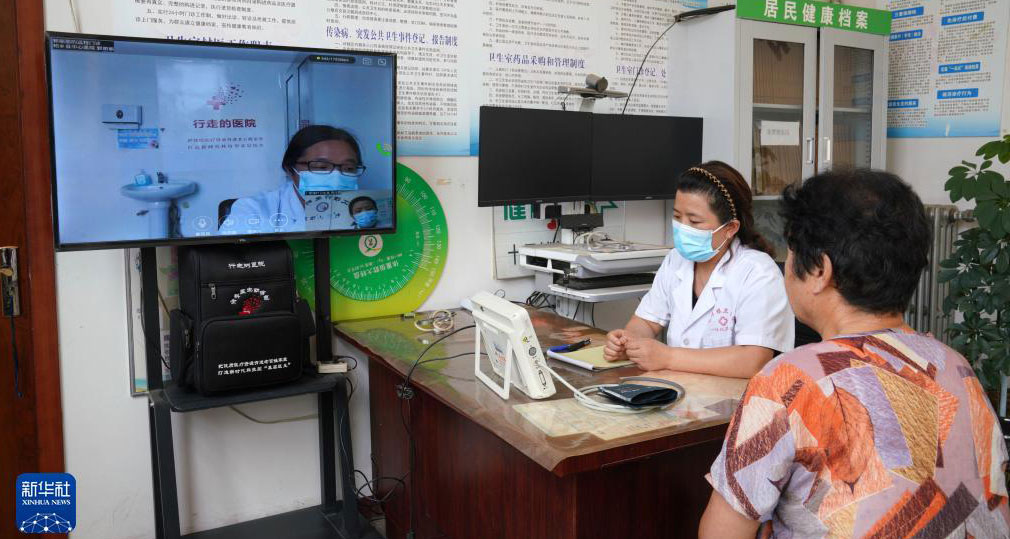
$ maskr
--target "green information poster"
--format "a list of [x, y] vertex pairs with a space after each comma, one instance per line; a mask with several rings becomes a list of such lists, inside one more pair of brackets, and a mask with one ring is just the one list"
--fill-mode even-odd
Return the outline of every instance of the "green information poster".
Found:
[[891, 12], [888, 11], [809, 0], [737, 0], [736, 11], [739, 18], [817, 27], [828, 27], [851, 31], [883, 35], [889, 35], [891, 26]]
[[[331, 319], [335, 321], [383, 316], [417, 310], [433, 291], [442, 274], [448, 249], [448, 234], [445, 215], [435, 194], [425, 180], [407, 166], [397, 164], [396, 233], [392, 234], [335, 237], [330, 240]], [[314, 266], [311, 240], [290, 241], [294, 254], [296, 278], [299, 295], [314, 303]]]

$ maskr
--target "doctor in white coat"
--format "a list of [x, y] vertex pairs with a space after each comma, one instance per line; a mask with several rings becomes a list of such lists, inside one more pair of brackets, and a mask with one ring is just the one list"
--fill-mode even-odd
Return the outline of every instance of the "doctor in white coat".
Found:
[[[795, 323], [785, 290], [783, 275], [770, 255], [772, 248], [754, 229], [751, 191], [740, 173], [723, 162], [713, 161], [691, 168], [680, 177], [675, 200], [673, 226], [675, 249], [669, 253], [657, 273], [651, 288], [625, 327], [609, 333], [604, 355], [610, 361], [630, 359], [646, 370], [674, 370], [741, 378], [752, 377], [777, 353], [793, 349]], [[656, 339], [666, 329], [666, 345]]]
[[282, 159], [282, 168], [287, 175], [277, 188], [251, 196], [237, 199], [233, 204], [227, 218], [222, 221], [221, 230], [242, 233], [306, 231], [305, 193], [312, 191], [353, 191], [358, 189], [358, 179], [366, 168], [363, 164], [359, 145], [355, 138], [346, 130], [325, 125], [309, 125], [299, 130], [292, 138]]

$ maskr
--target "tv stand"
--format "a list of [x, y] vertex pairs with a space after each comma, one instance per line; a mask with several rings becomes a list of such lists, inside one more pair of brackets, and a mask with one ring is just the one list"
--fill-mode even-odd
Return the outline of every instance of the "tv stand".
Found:
[[[160, 326], [155, 247], [141, 249], [142, 299], [145, 334], [150, 433], [156, 537], [160, 539], [273, 539], [281, 537], [296, 537], [308, 539], [377, 539], [381, 538], [358, 513], [356, 492], [354, 487], [352, 446], [349, 421], [341, 421], [338, 434], [335, 419], [342, 414], [349, 414], [345, 374], [305, 374], [298, 382], [255, 390], [209, 397], [182, 390], [169, 382], [167, 388], [162, 380]], [[181, 536], [171, 419], [171, 413], [182, 413], [306, 394], [318, 394], [321, 492], [321, 505]], [[330, 331], [329, 239], [314, 239], [315, 277], [316, 357], [329, 359], [332, 354]], [[341, 500], [337, 499], [337, 467], [339, 458]]]

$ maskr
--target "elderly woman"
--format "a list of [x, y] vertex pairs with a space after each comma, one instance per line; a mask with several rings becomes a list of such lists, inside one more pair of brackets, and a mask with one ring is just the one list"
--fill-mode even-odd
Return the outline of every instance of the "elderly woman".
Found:
[[783, 202], [789, 253], [785, 268], [785, 285], [795, 316], [821, 334], [823, 342], [798, 348], [771, 361], [750, 382], [708, 478], [715, 489], [700, 525], [699, 537], [752, 538], [763, 524], [762, 537], [1010, 537], [1005, 472], [1007, 454], [994, 413], [968, 362], [960, 355], [931, 336], [915, 333], [903, 323], [903, 314], [927, 261], [930, 230], [922, 204], [912, 190], [896, 176], [880, 171], [852, 170], [822, 174], [786, 191]]

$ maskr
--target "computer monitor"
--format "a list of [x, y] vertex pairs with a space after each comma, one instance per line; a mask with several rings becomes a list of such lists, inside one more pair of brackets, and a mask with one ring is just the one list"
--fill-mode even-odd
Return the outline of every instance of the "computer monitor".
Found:
[[590, 197], [592, 116], [588, 113], [552, 110], [522, 109], [482, 106], [480, 110], [478, 206], [484, 206], [580, 200], [586, 200]]
[[627, 200], [670, 199], [675, 197], [677, 180], [682, 172], [701, 161], [702, 139], [702, 118], [609, 114], [593, 114], [593, 125], [591, 199], [596, 200]]
[[54, 224], [58, 249], [86, 249], [389, 232], [395, 231], [395, 149], [396, 56], [383, 53], [158, 40], [135, 38], [52, 33], [46, 36], [51, 105]]

